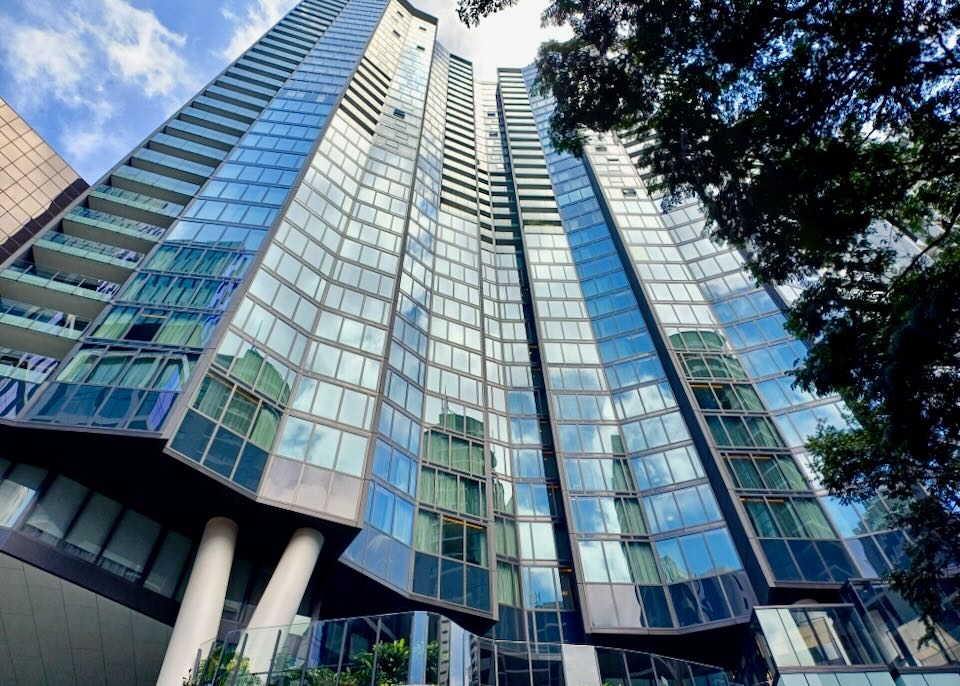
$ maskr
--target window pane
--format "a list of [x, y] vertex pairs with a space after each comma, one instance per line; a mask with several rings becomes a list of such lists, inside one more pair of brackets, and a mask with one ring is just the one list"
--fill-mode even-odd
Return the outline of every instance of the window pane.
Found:
[[597, 582], [604, 583], [608, 581], [606, 567], [603, 555], [602, 546], [600, 541], [578, 541], [578, 546], [583, 570], [584, 580], [587, 582]]
[[704, 576], [708, 574], [712, 571], [712, 563], [702, 536], [698, 534], [680, 538], [679, 542], [690, 573], [694, 576]]
[[797, 514], [803, 525], [806, 531], [811, 538], [836, 538], [822, 511], [816, 501], [808, 499], [798, 499], [793, 501]]
[[607, 566], [611, 582], [630, 583], [632, 580], [630, 574], [630, 569], [626, 554], [622, 544], [614, 541], [606, 541], [602, 543], [607, 560]]
[[641, 543], [629, 543], [627, 548], [634, 583], [643, 584], [659, 584], [660, 580], [653, 553], [649, 544]]
[[523, 568], [525, 599], [525, 604], [528, 609], [553, 608], [560, 606], [561, 600], [559, 594], [558, 572], [555, 568], [535, 568]]
[[714, 573], [722, 573], [742, 568], [740, 562], [727, 529], [717, 529], [705, 533], [706, 542], [709, 549], [715, 566]]
[[464, 525], [460, 522], [444, 519], [442, 525], [442, 555], [462, 561], [464, 554]]
[[751, 459], [747, 458], [731, 458], [727, 461], [732, 470], [740, 488], [753, 489], [760, 489], [764, 488], [764, 484], [756, 467]]
[[787, 481], [789, 488], [796, 490], [805, 490], [807, 486], [806, 480], [802, 475], [792, 457], [788, 455], [778, 455], [777, 461]]
[[708, 520], [699, 496], [695, 488], [679, 490], [675, 492], [676, 500], [679, 507], [683, 523], [687, 526], [691, 526], [704, 523]]
[[466, 561], [478, 565], [486, 565], [487, 557], [487, 547], [485, 530], [481, 527], [471, 525], [467, 524], [465, 528], [466, 534], [466, 546], [465, 551], [466, 557]]
[[49, 543], [56, 543], [61, 540], [89, 491], [86, 487], [63, 476], [58, 476], [45, 493], [26, 523], [26, 529], [30, 533]]
[[689, 578], [689, 575], [681, 553], [679, 545], [676, 539], [670, 539], [657, 542], [656, 549], [668, 582], [680, 581]]
[[19, 518], [35, 496], [37, 490], [46, 474], [46, 470], [28, 465], [17, 465], [0, 485], [0, 526], [9, 527], [14, 526]]
[[502, 562], [497, 562], [497, 569], [498, 593], [498, 602], [500, 603], [517, 607], [520, 602], [519, 581], [516, 567]]
[[658, 525], [658, 530], [663, 531], [678, 528], [682, 525], [678, 509], [672, 493], [665, 493], [650, 497], [647, 501], [651, 503]]
[[764, 501], [752, 500], [743, 501], [759, 538], [769, 538], [778, 537], [779, 533], [772, 517]]
[[144, 570], [146, 562], [159, 534], [160, 524], [138, 513], [128, 510], [124, 515], [104, 551], [99, 564], [103, 568], [132, 580], [138, 579]]
[[104, 542], [120, 512], [121, 508], [120, 504], [100, 494], [94, 494], [89, 501], [65, 540], [67, 550], [76, 555], [89, 560], [95, 559], [100, 552]]
[[188, 556], [192, 545], [189, 539], [176, 532], [168, 531], [143, 587], [170, 598], [176, 590], [176, 585]]
[[801, 523], [791, 501], [779, 501], [771, 500], [769, 503], [771, 510], [785, 537], [802, 538], [806, 537], [806, 533]]
[[757, 459], [757, 463], [768, 488], [776, 490], [785, 490], [789, 488], [788, 483], [779, 469], [777, 465], [777, 461], [771, 456], [764, 456]]
[[220, 415], [229, 395], [230, 391], [230, 387], [215, 378], [207, 376], [203, 381], [192, 406], [196, 409], [215, 420], [219, 420]]
[[546, 523], [529, 523], [536, 559], [557, 559], [557, 554], [555, 541], [552, 524]]
[[428, 552], [435, 554], [439, 554], [440, 524], [438, 516], [432, 513], [421, 510], [417, 514], [416, 549], [421, 551]]

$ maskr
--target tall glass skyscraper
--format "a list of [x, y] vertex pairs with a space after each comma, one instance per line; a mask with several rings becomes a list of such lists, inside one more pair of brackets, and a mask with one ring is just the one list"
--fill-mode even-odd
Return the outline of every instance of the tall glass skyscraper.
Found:
[[737, 251], [703, 237], [704, 218], [693, 203], [664, 212], [635, 156], [650, 141], [612, 133], [591, 135], [581, 159], [558, 153], [548, 143], [552, 102], [534, 88], [535, 70], [505, 68], [489, 83], [436, 41], [437, 21], [401, 0], [305, 0], [0, 267], [0, 565], [0, 684], [121, 683], [261, 683], [356, 684], [725, 684], [730, 678], [807, 686], [956, 685], [959, 626], [946, 624], [923, 652], [916, 649], [917, 615], [874, 580], [902, 561], [906, 536], [885, 524], [888, 505], [880, 495], [866, 506], [842, 504], [820, 487], [803, 447], [820, 422], [843, 422], [839, 399], [814, 397], [793, 388], [791, 372], [806, 350], [783, 329], [787, 292], [755, 285]]

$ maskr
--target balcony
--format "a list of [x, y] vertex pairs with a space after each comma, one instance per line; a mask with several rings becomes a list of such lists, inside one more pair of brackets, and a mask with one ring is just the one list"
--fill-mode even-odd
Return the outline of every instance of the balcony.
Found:
[[180, 158], [192, 162], [214, 167], [220, 163], [226, 156], [226, 152], [218, 147], [214, 147], [195, 141], [165, 133], [156, 133], [149, 142], [149, 149]]
[[206, 96], [198, 96], [193, 102], [193, 106], [201, 110], [212, 113], [216, 115], [233, 119], [244, 124], [244, 128], [255, 121], [259, 111], [231, 104]]
[[226, 102], [226, 103], [240, 107], [262, 109], [268, 104], [269, 98], [264, 98], [243, 94], [215, 85], [207, 88], [205, 92], [206, 96]]
[[14, 379], [26, 382], [32, 385], [39, 385], [47, 379], [56, 367], [56, 361], [50, 358], [7, 348], [0, 348], [0, 377]]
[[143, 257], [142, 253], [52, 231], [42, 236], [33, 244], [33, 254], [36, 265], [45, 271], [73, 273], [118, 284], [123, 283]]
[[543, 684], [565, 684], [569, 686], [600, 686], [604, 684], [656, 684], [660, 686], [729, 686], [726, 673], [719, 668], [637, 651], [569, 644], [504, 641], [474, 635], [440, 614], [420, 611], [383, 615], [298, 623], [291, 626], [229, 631], [223, 640], [209, 641], [199, 648], [190, 676], [185, 675], [183, 683], [192, 686], [225, 686], [233, 684], [344, 686], [431, 684], [437, 686]]
[[225, 154], [231, 150], [239, 141], [239, 137], [230, 135], [198, 124], [178, 119], [168, 122], [163, 135], [167, 135], [220, 150]]
[[165, 235], [166, 229], [156, 225], [129, 219], [105, 212], [84, 207], [74, 207], [63, 219], [62, 227], [65, 234], [143, 253], [147, 252]]
[[150, 198], [173, 202], [185, 206], [199, 191], [200, 185], [177, 179], [166, 175], [127, 165], [123, 165], [113, 170], [110, 180], [112, 187], [141, 194]]
[[182, 211], [185, 205], [157, 199], [157, 198], [126, 190], [105, 185], [100, 185], [93, 188], [87, 198], [90, 209], [96, 210], [134, 220], [163, 227], [169, 227], [176, 218]]
[[54, 310], [72, 313], [86, 319], [94, 319], [119, 289], [118, 284], [67, 272], [48, 272], [22, 260], [0, 271], [0, 295], [16, 301], [29, 303]]
[[272, 99], [276, 93], [276, 89], [267, 88], [249, 83], [245, 81], [235, 78], [229, 73], [220, 77], [217, 82], [218, 86], [231, 89], [244, 94], [255, 97], [262, 97], [267, 100]]
[[0, 417], [13, 418], [18, 415], [40, 386], [54, 371], [58, 363], [54, 358], [7, 348], [0, 348]]
[[56, 359], [62, 359], [81, 336], [90, 321], [71, 314], [30, 305], [5, 298], [0, 298], [0, 337], [5, 347], [37, 354]]
[[199, 185], [206, 181], [214, 172], [214, 167], [185, 159], [183, 157], [153, 149], [143, 148], [134, 153], [130, 163], [135, 169], [142, 169], [166, 177], [173, 178], [191, 185]]
[[180, 119], [189, 123], [212, 129], [225, 134], [237, 136], [241, 135], [248, 129], [248, 124], [239, 122], [233, 119], [215, 114], [193, 106], [188, 106], [180, 113]]

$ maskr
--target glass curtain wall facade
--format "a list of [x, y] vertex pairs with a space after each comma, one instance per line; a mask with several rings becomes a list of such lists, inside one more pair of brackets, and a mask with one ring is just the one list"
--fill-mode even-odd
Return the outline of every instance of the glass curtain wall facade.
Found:
[[[472, 64], [436, 42], [437, 21], [401, 0], [303, 0], [201, 92], [0, 266], [0, 348], [22, 364], [1, 365], [4, 436], [57, 436], [85, 459], [21, 454], [0, 461], [0, 550], [58, 568], [113, 598], [152, 598], [142, 609], [169, 625], [186, 593], [205, 518], [217, 515], [255, 523], [241, 530], [221, 618], [230, 627], [248, 620], [279, 557], [274, 541], [308, 526], [332, 541], [299, 611], [322, 618], [325, 573], [371, 588], [364, 613], [433, 608], [499, 645], [524, 644], [523, 656], [589, 641], [649, 640], [686, 655], [709, 649], [681, 640], [683, 634], [746, 635], [755, 605], [813, 599], [837, 602], [848, 578], [874, 578], [901, 560], [905, 534], [887, 528], [882, 497], [865, 507], [842, 504], [819, 486], [803, 446], [820, 421], [843, 422], [839, 399], [812, 397], [793, 389], [791, 372], [806, 350], [783, 329], [783, 293], [756, 287], [737, 252], [703, 237], [704, 217], [692, 203], [664, 212], [636, 155], [647, 142], [628, 135], [592, 134], [580, 159], [553, 150], [547, 133], [553, 102], [536, 91], [534, 69], [501, 69], [492, 83], [476, 78]], [[166, 510], [150, 503], [182, 490], [193, 499]], [[136, 489], [154, 498], [140, 507]], [[145, 469], [156, 483], [136, 481]]]

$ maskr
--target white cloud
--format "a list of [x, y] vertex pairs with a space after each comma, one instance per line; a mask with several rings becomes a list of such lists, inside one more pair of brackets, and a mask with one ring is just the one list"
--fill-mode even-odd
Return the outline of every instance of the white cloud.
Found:
[[130, 146], [123, 136], [117, 134], [115, 123], [112, 121], [116, 114], [116, 108], [107, 100], [88, 102], [86, 106], [90, 114], [84, 121], [76, 121], [62, 137], [63, 152], [66, 159], [81, 161], [90, 159], [95, 156], [102, 159], [114, 160], [125, 152]]
[[101, 158], [108, 150], [118, 155], [124, 148], [119, 139], [130, 138], [130, 132], [111, 96], [119, 97], [118, 89], [125, 88], [157, 104], [164, 114], [171, 111], [200, 84], [183, 51], [187, 38], [168, 29], [153, 12], [133, 7], [127, 0], [74, 0], [65, 4], [47, 0], [22, 0], [24, 13], [18, 21], [0, 14], [0, 55], [10, 79], [13, 99], [28, 117], [32, 112], [55, 112], [61, 119], [70, 121], [59, 138], [71, 162], [83, 172], [87, 159], [95, 155]]
[[96, 27], [108, 40], [105, 47], [112, 68], [119, 72], [125, 80], [138, 83], [148, 97], [173, 95], [190, 75], [190, 65], [180, 52], [187, 38], [166, 28], [152, 12], [136, 9], [125, 0], [103, 0], [105, 26]]
[[224, 17], [234, 25], [234, 31], [227, 46], [219, 54], [229, 60], [235, 59], [258, 39], [296, 4], [296, 0], [246, 0], [247, 6], [241, 11], [236, 10], [230, 5], [224, 6], [221, 11]]
[[0, 28], [8, 38], [4, 50], [9, 70], [18, 84], [24, 87], [26, 99], [33, 102], [50, 92], [56, 93], [70, 105], [83, 104], [80, 89], [84, 75], [90, 70], [94, 60], [90, 51], [84, 43], [70, 40], [66, 41], [60, 31], [29, 26], [17, 28], [7, 25]]
[[461, 23], [456, 14], [456, 0], [411, 0], [414, 6], [438, 18], [438, 40], [453, 53], [474, 63], [474, 73], [476, 77], [487, 80], [495, 80], [497, 67], [524, 67], [533, 61], [542, 42], [553, 39], [563, 40], [573, 35], [569, 27], [541, 27], [540, 16], [548, 4], [547, 0], [519, 0], [518, 4], [481, 20], [479, 27], [469, 29]]

